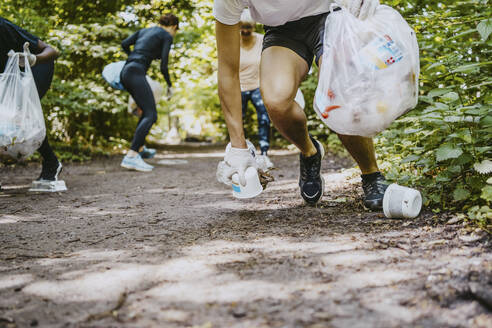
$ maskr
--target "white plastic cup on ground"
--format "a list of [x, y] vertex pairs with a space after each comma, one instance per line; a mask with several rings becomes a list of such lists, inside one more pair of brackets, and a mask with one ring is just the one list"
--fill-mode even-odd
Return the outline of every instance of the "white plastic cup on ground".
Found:
[[394, 184], [388, 186], [385, 192], [383, 200], [383, 209], [384, 213], [387, 218], [414, 218], [418, 216], [421, 210], [422, 204], [422, 198], [420, 193], [418, 190]]
[[239, 180], [239, 176], [236, 172], [232, 177], [232, 182], [233, 196], [236, 198], [243, 199], [252, 198], [258, 196], [263, 190], [259, 178], [257, 170], [252, 167], [248, 167], [245, 172], [246, 185], [242, 186]]

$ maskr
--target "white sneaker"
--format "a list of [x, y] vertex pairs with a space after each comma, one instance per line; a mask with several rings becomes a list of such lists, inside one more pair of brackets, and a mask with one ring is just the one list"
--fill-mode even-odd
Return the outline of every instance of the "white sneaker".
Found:
[[124, 157], [121, 163], [121, 166], [128, 169], [133, 170], [144, 172], [151, 172], [154, 167], [144, 162], [140, 155], [138, 153], [135, 157], [130, 157], [127, 155]]
[[258, 170], [259, 169], [263, 171], [267, 171], [273, 168], [274, 168], [274, 164], [271, 161], [267, 155], [257, 155], [256, 158], [256, 162], [258, 166]]

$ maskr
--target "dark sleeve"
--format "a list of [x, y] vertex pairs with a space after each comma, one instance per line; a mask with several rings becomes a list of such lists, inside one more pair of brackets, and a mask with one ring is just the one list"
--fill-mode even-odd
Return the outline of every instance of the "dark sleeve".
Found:
[[139, 31], [136, 32], [127, 38], [123, 40], [121, 44], [123, 49], [128, 56], [131, 53], [130, 46], [135, 44], [136, 40], [138, 39], [138, 35]]
[[172, 46], [173, 39], [170, 35], [166, 35], [164, 38], [161, 54], [161, 71], [169, 87], [173, 86], [172, 85], [169, 74], [168, 67], [168, 60], [171, 44]]
[[23, 52], [23, 46], [25, 42], [29, 42], [29, 48], [31, 53], [36, 54], [40, 53], [38, 45], [39, 38], [7, 20], [3, 19], [1, 23], [2, 23], [4, 31], [2, 31], [11, 43], [7, 46], [17, 52]]

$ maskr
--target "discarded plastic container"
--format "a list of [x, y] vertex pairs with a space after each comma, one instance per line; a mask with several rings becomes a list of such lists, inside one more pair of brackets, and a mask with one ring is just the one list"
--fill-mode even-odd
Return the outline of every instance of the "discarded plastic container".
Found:
[[420, 193], [418, 190], [394, 184], [388, 186], [385, 192], [383, 200], [383, 209], [384, 213], [387, 218], [414, 218], [418, 216], [422, 207], [422, 198]]
[[263, 191], [263, 187], [261, 185], [258, 173], [256, 169], [250, 166], [245, 172], [246, 185], [244, 186], [240, 185], [239, 176], [237, 173], [232, 176], [232, 182], [233, 196], [236, 198], [243, 199], [252, 198], [257, 196]]

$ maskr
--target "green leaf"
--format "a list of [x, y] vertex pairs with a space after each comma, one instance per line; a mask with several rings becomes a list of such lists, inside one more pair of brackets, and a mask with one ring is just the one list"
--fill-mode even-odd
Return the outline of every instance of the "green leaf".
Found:
[[452, 173], [457, 173], [461, 172], [461, 167], [458, 165], [455, 165], [448, 167], [448, 171]]
[[477, 152], [482, 153], [487, 152], [492, 150], [492, 146], [485, 146], [483, 147], [476, 147]]
[[490, 65], [492, 62], [488, 61], [490, 62], [483, 62], [468, 64], [459, 66], [453, 70], [452, 69], [451, 73], [455, 73], [459, 72], [464, 73], [471, 73], [479, 70], [479, 67], [482, 66]]
[[470, 109], [463, 112], [469, 115], [478, 115], [482, 112], [481, 111], [480, 109]]
[[433, 104], [434, 102], [432, 98], [433, 97], [427, 96], [419, 96], [419, 101], [423, 101], [429, 104]]
[[453, 193], [453, 197], [455, 201], [461, 201], [466, 199], [470, 196], [470, 192], [467, 190], [461, 187], [459, 187], [455, 189]]
[[463, 165], [469, 163], [473, 160], [473, 158], [470, 154], [464, 153], [453, 162], [454, 164], [459, 165]]
[[472, 188], [472, 190], [481, 190], [485, 185], [485, 184], [482, 179], [478, 176], [475, 175], [467, 178], [466, 181], [467, 186]]
[[430, 70], [436, 67], [443, 66], [444, 68], [444, 64], [441, 62], [436, 62], [432, 64], [426, 68], [426, 70]]
[[441, 89], [443, 88], [438, 88], [430, 91], [427, 95], [427, 96], [432, 97], [440, 96], [450, 92], [454, 89], [449, 88]]
[[487, 41], [487, 40], [489, 36], [492, 32], [492, 20], [490, 17], [489, 19], [481, 21], [477, 26], [477, 29], [481, 36], [483, 41]]
[[451, 73], [456, 73], [460, 72], [465, 73], [471, 73], [479, 69], [480, 63], [472, 63], [474, 64], [470, 64], [458, 66], [458, 67], [451, 71]]
[[461, 148], [454, 146], [450, 144], [443, 144], [437, 149], [436, 154], [436, 161], [439, 162], [449, 159], [454, 158], [458, 158], [463, 152]]
[[445, 118], [444, 116], [444, 121], [447, 122], [453, 123], [455, 122], [459, 122], [463, 120], [463, 117], [459, 116], [446, 116]]
[[481, 119], [481, 123], [485, 125], [483, 126], [492, 126], [492, 115], [489, 115], [485, 117], [486, 118]]
[[474, 167], [475, 171], [479, 172], [477, 173], [485, 174], [492, 173], [492, 161], [491, 161], [487, 159], [479, 163], [475, 163], [473, 167]]
[[467, 130], [462, 130], [457, 133], [457, 137], [459, 137], [459, 138], [467, 143], [471, 143], [472, 142], [472, 138], [471, 133]]
[[442, 172], [436, 176], [435, 179], [436, 182], [446, 182], [451, 181], [451, 178], [448, 177], [448, 173], [446, 172]]
[[492, 177], [491, 177], [487, 179], [487, 184], [491, 184], [492, 186]]
[[470, 34], [476, 31], [476, 29], [470, 29], [455, 35], [451, 37], [446, 39], [448, 41], [459, 38], [460, 37]]
[[449, 109], [449, 106], [446, 104], [438, 102], [437, 101], [434, 105], [437, 109], [441, 110], [445, 110]]
[[486, 185], [482, 190], [481, 196], [480, 197], [485, 200], [490, 202], [491, 200], [492, 202], [492, 186], [490, 185]]
[[418, 155], [413, 154], [411, 155], [410, 155], [402, 159], [400, 163], [402, 164], [412, 162], [414, 162], [420, 159], [420, 156]]
[[459, 99], [459, 97], [458, 93], [454, 92], [448, 92], [440, 97], [442, 101], [449, 103], [449, 102], [453, 102]]

